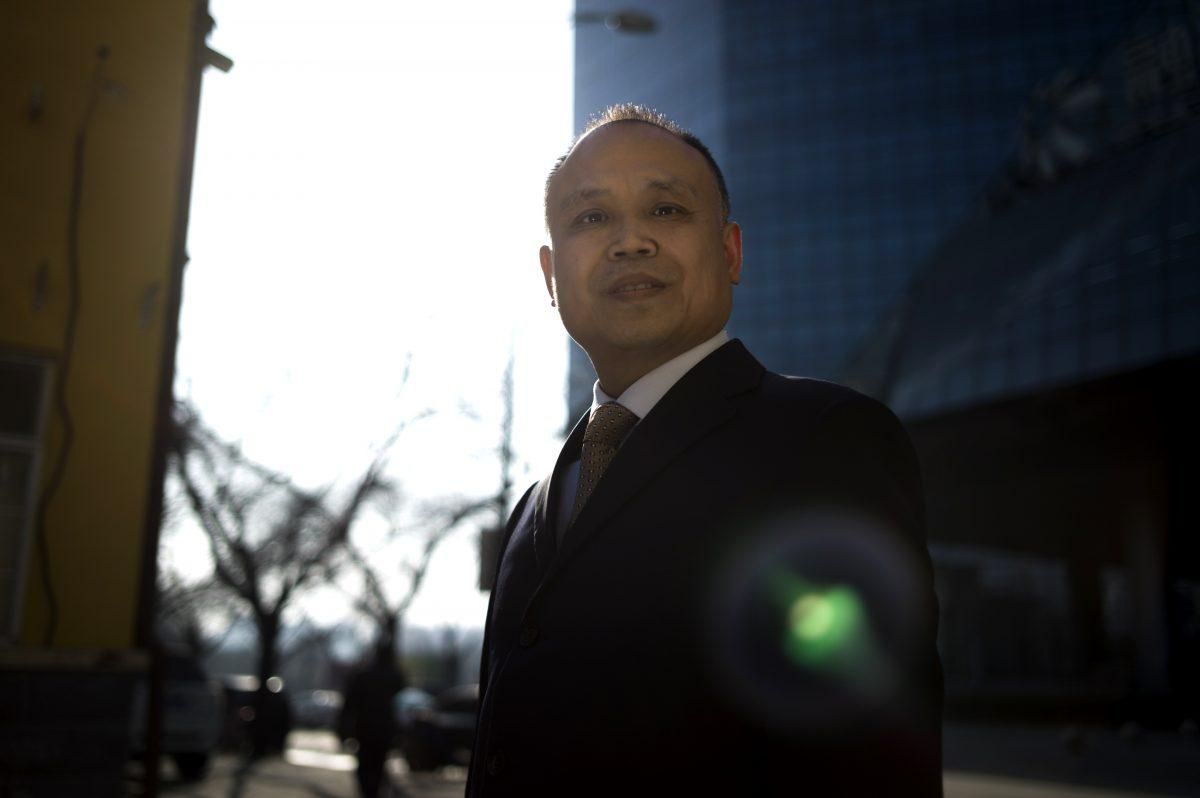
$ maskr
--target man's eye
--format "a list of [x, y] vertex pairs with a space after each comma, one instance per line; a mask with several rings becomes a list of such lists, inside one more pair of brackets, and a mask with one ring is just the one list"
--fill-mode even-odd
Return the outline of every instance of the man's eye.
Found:
[[581, 224], [594, 224], [603, 221], [605, 217], [603, 213], [599, 211], [589, 211], [579, 216], [576, 221]]
[[651, 212], [653, 216], [664, 217], [681, 214], [683, 210], [677, 206], [665, 205], [657, 206]]

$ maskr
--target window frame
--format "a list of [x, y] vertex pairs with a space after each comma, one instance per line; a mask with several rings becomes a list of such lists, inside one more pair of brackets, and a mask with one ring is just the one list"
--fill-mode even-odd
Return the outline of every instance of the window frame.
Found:
[[[1, 609], [7, 609], [0, 617], [0, 643], [18, 643], [22, 616], [24, 609], [27, 571], [39, 493], [47, 421], [52, 397], [53, 358], [15, 351], [0, 349], [0, 363], [34, 367], [39, 371], [41, 378], [32, 435], [25, 435], [0, 431], [0, 450], [29, 455], [29, 474], [22, 505], [18, 505], [19, 521], [17, 527], [17, 542], [10, 583], [6, 588], [0, 578], [0, 603]], [[12, 591], [5, 597], [5, 589]]]

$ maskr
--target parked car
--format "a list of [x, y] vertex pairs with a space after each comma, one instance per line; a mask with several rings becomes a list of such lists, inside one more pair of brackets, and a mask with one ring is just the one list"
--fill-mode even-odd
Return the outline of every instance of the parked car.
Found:
[[[210, 679], [196, 659], [169, 653], [165, 658], [164, 667], [162, 733], [160, 745], [162, 753], [171, 757], [181, 777], [186, 780], [198, 780], [204, 777], [217, 746], [222, 722], [222, 696], [218, 683]], [[136, 757], [144, 754], [148, 705], [148, 682], [143, 680], [136, 684], [131, 711], [131, 754]]]
[[335, 729], [344, 700], [342, 693], [334, 690], [320, 689], [300, 692], [292, 701], [295, 725], [304, 728], [322, 728]]
[[429, 771], [448, 764], [469, 764], [474, 735], [479, 698], [479, 684], [466, 684], [449, 688], [436, 696], [431, 705], [412, 707], [411, 721], [406, 729], [402, 723], [401, 750], [412, 771]]
[[293, 715], [291, 705], [280, 678], [275, 676], [269, 678], [264, 689], [259, 689], [259, 679], [251, 675], [230, 675], [223, 678], [224, 684], [225, 710], [220, 739], [221, 749], [262, 755], [281, 752], [286, 748], [287, 737], [292, 728]]
[[397, 722], [401, 734], [411, 730], [415, 722], [415, 716], [418, 710], [435, 708], [436, 701], [435, 697], [427, 691], [414, 687], [408, 687], [396, 694], [393, 700], [394, 716]]

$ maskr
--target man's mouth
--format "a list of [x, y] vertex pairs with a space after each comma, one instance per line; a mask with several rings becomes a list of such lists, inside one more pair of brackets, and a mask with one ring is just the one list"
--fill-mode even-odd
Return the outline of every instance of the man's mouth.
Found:
[[659, 290], [666, 287], [663, 283], [654, 279], [640, 275], [636, 275], [621, 281], [611, 287], [608, 292], [611, 296], [635, 296]]
[[623, 293], [662, 287], [660, 284], [645, 282], [622, 286], [614, 289], [612, 293]]

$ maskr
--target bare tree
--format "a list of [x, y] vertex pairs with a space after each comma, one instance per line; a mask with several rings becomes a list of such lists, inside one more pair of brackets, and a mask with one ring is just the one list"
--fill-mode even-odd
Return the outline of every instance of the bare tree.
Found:
[[200, 662], [221, 646], [233, 629], [238, 616], [237, 607], [225, 589], [211, 578], [195, 581], [187, 581], [179, 571], [169, 566], [159, 566], [157, 613], [160, 639]]
[[[352, 599], [355, 608], [373, 622], [377, 630], [377, 643], [396, 652], [405, 615], [420, 590], [435, 552], [440, 544], [464, 522], [493, 505], [493, 497], [478, 499], [462, 499], [443, 502], [439, 507], [426, 509], [420, 522], [410, 526], [393, 521], [385, 538], [385, 545], [390, 547], [401, 538], [416, 539], [415, 552], [400, 560], [397, 569], [401, 580], [385, 580], [377, 557], [370, 556], [352, 540], [347, 542], [345, 552], [347, 560], [361, 576], [362, 588]], [[392, 593], [385, 584], [398, 582], [404, 584], [401, 589]]]
[[356, 480], [333, 510], [332, 489], [308, 490], [298, 487], [288, 477], [251, 460], [240, 448], [219, 438], [202, 420], [191, 404], [177, 403], [170, 463], [189, 508], [205, 534], [214, 568], [212, 586], [238, 601], [258, 633], [257, 674], [261, 686], [279, 670], [279, 639], [284, 612], [309, 585], [326, 575], [347, 540], [350, 526], [370, 499], [391, 489], [381, 476], [382, 452]]
[[[376, 625], [379, 644], [395, 651], [399, 643], [403, 620], [421, 588], [434, 554], [439, 546], [464, 523], [490, 511], [495, 513], [501, 526], [505, 520], [512, 482], [511, 472], [514, 459], [512, 440], [513, 418], [513, 382], [514, 358], [510, 353], [502, 379], [501, 390], [502, 411], [499, 442], [496, 451], [500, 472], [500, 482], [494, 494], [476, 498], [447, 499], [420, 509], [416, 523], [406, 525], [400, 521], [399, 492], [389, 493], [382, 509], [389, 520], [389, 529], [384, 538], [384, 548], [390, 548], [402, 539], [417, 540], [417, 546], [409, 546], [410, 552], [396, 567], [403, 588], [391, 595], [386, 584], [396, 585], [397, 580], [384, 578], [378, 557], [371, 556], [353, 539], [348, 541], [345, 549], [347, 560], [362, 577], [362, 589], [352, 599], [354, 607]], [[388, 440], [388, 446], [393, 445], [405, 427], [403, 423]]]

